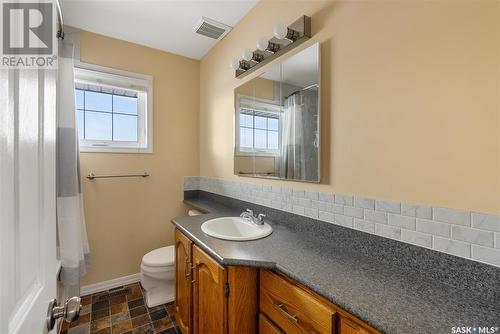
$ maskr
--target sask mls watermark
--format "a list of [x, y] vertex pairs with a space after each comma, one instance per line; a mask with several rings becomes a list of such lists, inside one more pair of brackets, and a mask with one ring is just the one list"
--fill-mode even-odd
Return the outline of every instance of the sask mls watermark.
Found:
[[0, 39], [1, 45], [0, 64], [0, 68], [35, 69], [53, 69], [57, 68], [57, 40], [55, 32], [56, 21], [55, 4], [49, 0], [13, 1], [1, 0], [1, 10], [0, 17], [2, 18]]

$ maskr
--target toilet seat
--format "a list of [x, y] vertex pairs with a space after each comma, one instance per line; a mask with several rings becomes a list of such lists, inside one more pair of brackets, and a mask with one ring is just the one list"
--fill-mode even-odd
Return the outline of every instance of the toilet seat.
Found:
[[153, 250], [143, 256], [142, 260], [142, 265], [149, 268], [173, 266], [175, 263], [175, 257], [174, 246], [166, 246], [168, 247], [163, 247]]

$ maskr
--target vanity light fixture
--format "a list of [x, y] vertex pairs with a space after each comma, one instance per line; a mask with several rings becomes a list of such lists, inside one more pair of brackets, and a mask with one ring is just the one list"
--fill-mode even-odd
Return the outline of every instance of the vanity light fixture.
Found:
[[285, 39], [291, 41], [289, 42], [293, 42], [299, 38], [300, 34], [299, 32], [288, 27], [281, 23], [278, 23], [274, 28], [274, 36], [278, 39]]
[[257, 41], [257, 50], [253, 51], [249, 49], [245, 49], [242, 54], [242, 60], [234, 58], [230, 62], [230, 66], [235, 72], [235, 78], [241, 78], [259, 68], [274, 59], [294, 48], [311, 37], [311, 18], [304, 15], [288, 26], [282, 24], [278, 24], [274, 27], [273, 36], [271, 39], [264, 37], [260, 37]]

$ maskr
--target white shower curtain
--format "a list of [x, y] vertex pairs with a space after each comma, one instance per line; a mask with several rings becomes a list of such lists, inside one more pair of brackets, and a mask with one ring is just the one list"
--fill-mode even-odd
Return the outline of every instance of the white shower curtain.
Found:
[[304, 104], [302, 102], [302, 95], [297, 93], [296, 93], [285, 99], [282, 126], [282, 140], [281, 163], [281, 177], [290, 179], [306, 180], [305, 156], [303, 115]]
[[68, 290], [68, 296], [80, 295], [80, 277], [85, 274], [90, 255], [85, 223], [83, 207], [83, 200], [80, 181], [79, 156], [79, 145], [76, 121], [74, 83], [73, 44], [60, 40], [59, 47], [59, 58], [57, 104], [58, 121], [57, 128], [57, 219], [59, 254], [62, 265], [61, 274], [61, 281]]

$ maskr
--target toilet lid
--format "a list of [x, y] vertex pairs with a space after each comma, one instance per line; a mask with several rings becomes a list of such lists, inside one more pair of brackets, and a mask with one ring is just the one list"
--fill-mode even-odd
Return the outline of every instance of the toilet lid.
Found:
[[156, 267], [167, 266], [175, 264], [174, 246], [169, 246], [165, 247], [159, 248], [148, 253], [143, 257], [142, 262], [145, 266]]

